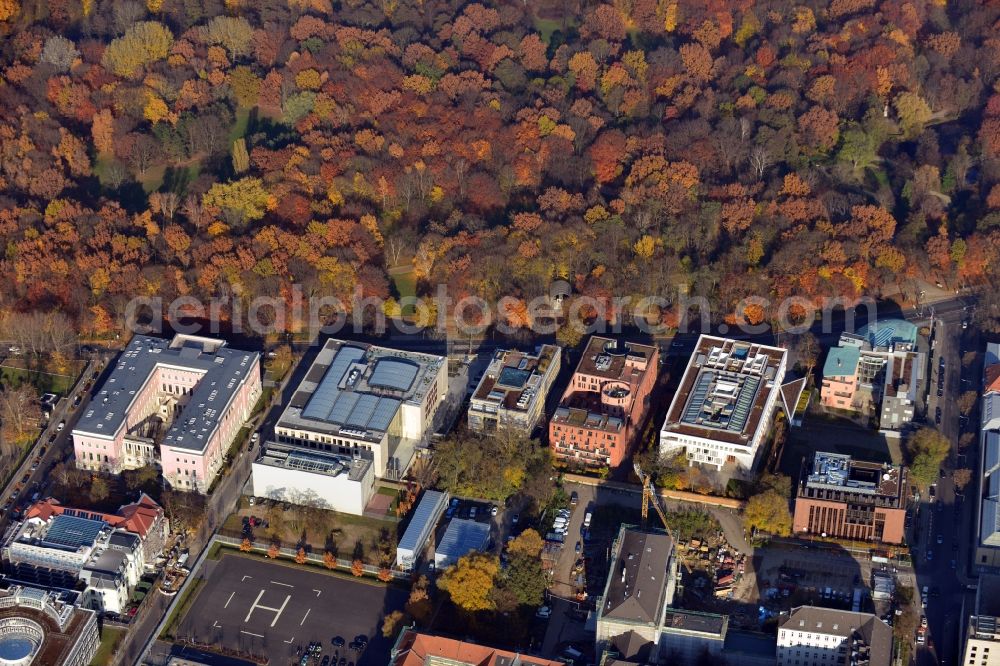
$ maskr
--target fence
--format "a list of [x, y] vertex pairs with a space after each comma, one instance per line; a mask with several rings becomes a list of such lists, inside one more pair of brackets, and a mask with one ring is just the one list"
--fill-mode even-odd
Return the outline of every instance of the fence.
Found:
[[[220, 543], [239, 548], [243, 545], [243, 539], [217, 534], [214, 540]], [[340, 558], [334, 558], [335, 565], [334, 570], [342, 570], [353, 573], [354, 560]], [[299, 552], [295, 549], [281, 546], [278, 550], [278, 556], [294, 561]], [[305, 553], [306, 563], [326, 566], [325, 556], [312, 553]], [[255, 541], [251, 543], [251, 551], [265, 554], [269, 552], [272, 546], [266, 542]], [[394, 580], [408, 581], [411, 577], [411, 573], [391, 568], [387, 569]], [[363, 573], [375, 577], [384, 569], [374, 565], [364, 564], [362, 568]]]
[[[746, 502], [735, 499], [675, 490], [657, 489], [659, 496], [665, 500], [693, 503], [724, 508], [734, 510], [742, 510]], [[605, 480], [581, 475], [567, 473], [563, 476], [565, 481], [589, 486], [602, 487], [634, 493], [641, 493], [642, 489], [640, 485]]]

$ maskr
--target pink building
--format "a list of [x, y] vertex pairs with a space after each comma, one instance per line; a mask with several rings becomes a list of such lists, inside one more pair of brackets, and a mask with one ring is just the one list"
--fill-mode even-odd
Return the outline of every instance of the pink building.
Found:
[[85, 413], [72, 432], [77, 466], [82, 469], [117, 473], [151, 464], [159, 465], [167, 482], [175, 488], [205, 492], [222, 466], [225, 453], [261, 395], [260, 354], [227, 348], [222, 340], [178, 334], [171, 340], [136, 335], [119, 357], [116, 367], [87, 407]]

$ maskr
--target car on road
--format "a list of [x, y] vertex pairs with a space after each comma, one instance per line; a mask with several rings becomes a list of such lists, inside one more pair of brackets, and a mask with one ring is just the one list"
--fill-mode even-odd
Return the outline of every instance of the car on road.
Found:
[[516, 513], [512, 515], [511, 519], [511, 523], [514, 525], [518, 524], [519, 520], [519, 514]]
[[476, 519], [477, 509], [479, 507], [473, 506], [472, 506], [469, 511], [469, 518], [470, 520], [474, 520]]
[[942, 534], [938, 534], [936, 540], [937, 544], [939, 545], [943, 544], [944, 540], [944, 538]]
[[61, 432], [65, 427], [65, 420], [61, 420], [57, 426], [57, 432]]
[[957, 563], [955, 559], [950, 560], [950, 561], [949, 565], [952, 570], [956, 570], [957, 568]]
[[933, 551], [929, 550], [925, 553], [925, 560], [929, 562], [933, 560]]
[[320, 663], [320, 666], [329, 666], [331, 658], [330, 655], [324, 655], [323, 658]]
[[581, 541], [577, 541], [575, 547], [575, 553], [577, 554], [581, 553], [582, 548], [582, 544]]
[[927, 627], [927, 620], [926, 616], [922, 616], [921, 619], [920, 625], [923, 629]]
[[[935, 421], [936, 425], [941, 423], [942, 413], [940, 406], [938, 406], [935, 410]], [[939, 395], [940, 397], [940, 392]]]
[[570, 504], [574, 506], [578, 504], [579, 498], [579, 496], [577, 491], [573, 491], [571, 494], [570, 499]]
[[493, 505], [490, 510], [490, 512], [491, 516], [496, 517], [498, 514], [498, 507], [495, 505]]

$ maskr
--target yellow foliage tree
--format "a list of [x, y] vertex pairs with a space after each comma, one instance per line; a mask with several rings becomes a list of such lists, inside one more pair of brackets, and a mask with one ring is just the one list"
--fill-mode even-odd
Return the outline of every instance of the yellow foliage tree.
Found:
[[644, 260], [649, 260], [652, 256], [656, 247], [656, 239], [650, 235], [646, 234], [634, 243], [634, 250], [637, 256]]
[[495, 578], [499, 570], [498, 557], [478, 552], [460, 558], [457, 564], [447, 569], [439, 578], [438, 587], [449, 594], [453, 603], [464, 610], [474, 612], [492, 610], [494, 606], [490, 593], [493, 587]]
[[129, 28], [122, 37], [112, 40], [103, 54], [102, 63], [118, 76], [127, 77], [135, 76], [140, 73], [143, 66], [166, 57], [173, 43], [173, 35], [163, 24], [153, 21], [143, 21], [135, 24]]
[[508, 552], [511, 556], [520, 554], [533, 558], [538, 558], [544, 546], [544, 542], [542, 538], [536, 530], [530, 528], [527, 529], [510, 542], [507, 547]]
[[262, 179], [250, 177], [227, 183], [215, 183], [203, 198], [203, 205], [223, 210], [229, 209], [238, 212], [243, 220], [256, 220], [262, 218], [268, 209], [273, 208], [274, 204], [272, 198], [265, 190]]
[[299, 564], [303, 564], [307, 561], [305, 549], [300, 547], [297, 551], [295, 558], [295, 562]]
[[161, 121], [169, 115], [169, 110], [165, 102], [157, 94], [149, 93], [147, 101], [143, 111], [144, 117], [149, 121], [154, 124]]

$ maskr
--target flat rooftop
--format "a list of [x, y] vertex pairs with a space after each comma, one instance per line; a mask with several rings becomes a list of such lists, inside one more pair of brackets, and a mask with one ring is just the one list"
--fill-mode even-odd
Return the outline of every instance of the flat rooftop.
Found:
[[473, 520], [452, 518], [449, 522], [441, 539], [435, 548], [435, 553], [452, 558], [459, 558], [473, 551], [482, 550], [486, 545], [489, 539], [490, 525]]
[[71, 650], [82, 637], [88, 623], [94, 615], [94, 611], [79, 608], [59, 594], [34, 588], [16, 586], [0, 593], [0, 621], [9, 621], [21, 618], [33, 621], [42, 626], [45, 635], [33, 662], [39, 664], [62, 664], [68, 657]]
[[50, 548], [70, 552], [81, 552], [93, 548], [103, 532], [112, 528], [106, 522], [62, 514], [55, 516], [44, 522], [25, 520], [14, 535], [12, 541], [44, 548]]
[[268, 440], [264, 445], [255, 463], [281, 468], [317, 474], [334, 478], [344, 475], [352, 482], [360, 482], [374, 462], [368, 457], [362, 456], [355, 458], [339, 454], [302, 448]]
[[167, 446], [201, 452], [207, 444], [236, 393], [252, 372], [259, 372], [258, 365], [259, 354], [228, 348], [222, 340], [178, 334], [171, 340], [140, 335], [135, 336], [119, 356], [115, 367], [92, 400], [72, 433], [112, 439], [124, 424], [137, 396], [160, 368], [198, 373], [201, 377], [191, 394], [187, 403], [168, 430], [163, 442]]
[[759, 428], [764, 409], [771, 392], [779, 390], [777, 372], [787, 353], [784, 349], [769, 346], [706, 335], [702, 335], [697, 343], [673, 400], [664, 426], [666, 430], [735, 444], [748, 445]]
[[528, 412], [539, 399], [544, 400], [545, 396], [541, 391], [544, 377], [554, 367], [553, 360], [560, 352], [560, 348], [553, 345], [543, 345], [537, 354], [530, 354], [515, 350], [500, 350], [496, 352], [473, 395], [473, 400], [494, 404], [498, 408], [515, 411]]
[[817, 452], [814, 456], [812, 468], [806, 479], [806, 486], [812, 488], [825, 488], [850, 491], [854, 493], [895, 497], [899, 496], [901, 471], [898, 466], [853, 460], [849, 455], [824, 452]]
[[279, 420], [278, 426], [380, 442], [403, 404], [422, 405], [429, 391], [433, 390], [435, 378], [446, 359], [436, 355], [396, 350], [373, 345], [330, 339], [321, 349]]
[[592, 335], [576, 368], [577, 373], [613, 380], [629, 381], [628, 377], [637, 369], [645, 370], [649, 361], [656, 355], [656, 349], [652, 346], [600, 337]]
[[701, 633], [724, 639], [728, 623], [728, 616], [702, 612], [670, 608], [665, 614], [664, 627], [678, 631], [683, 631]]
[[624, 528], [619, 535], [615, 556], [609, 571], [607, 584], [600, 608], [601, 617], [618, 619], [642, 623], [657, 622], [664, 602], [664, 594], [669, 582], [668, 568], [674, 548], [673, 538], [662, 532], [647, 532]]

